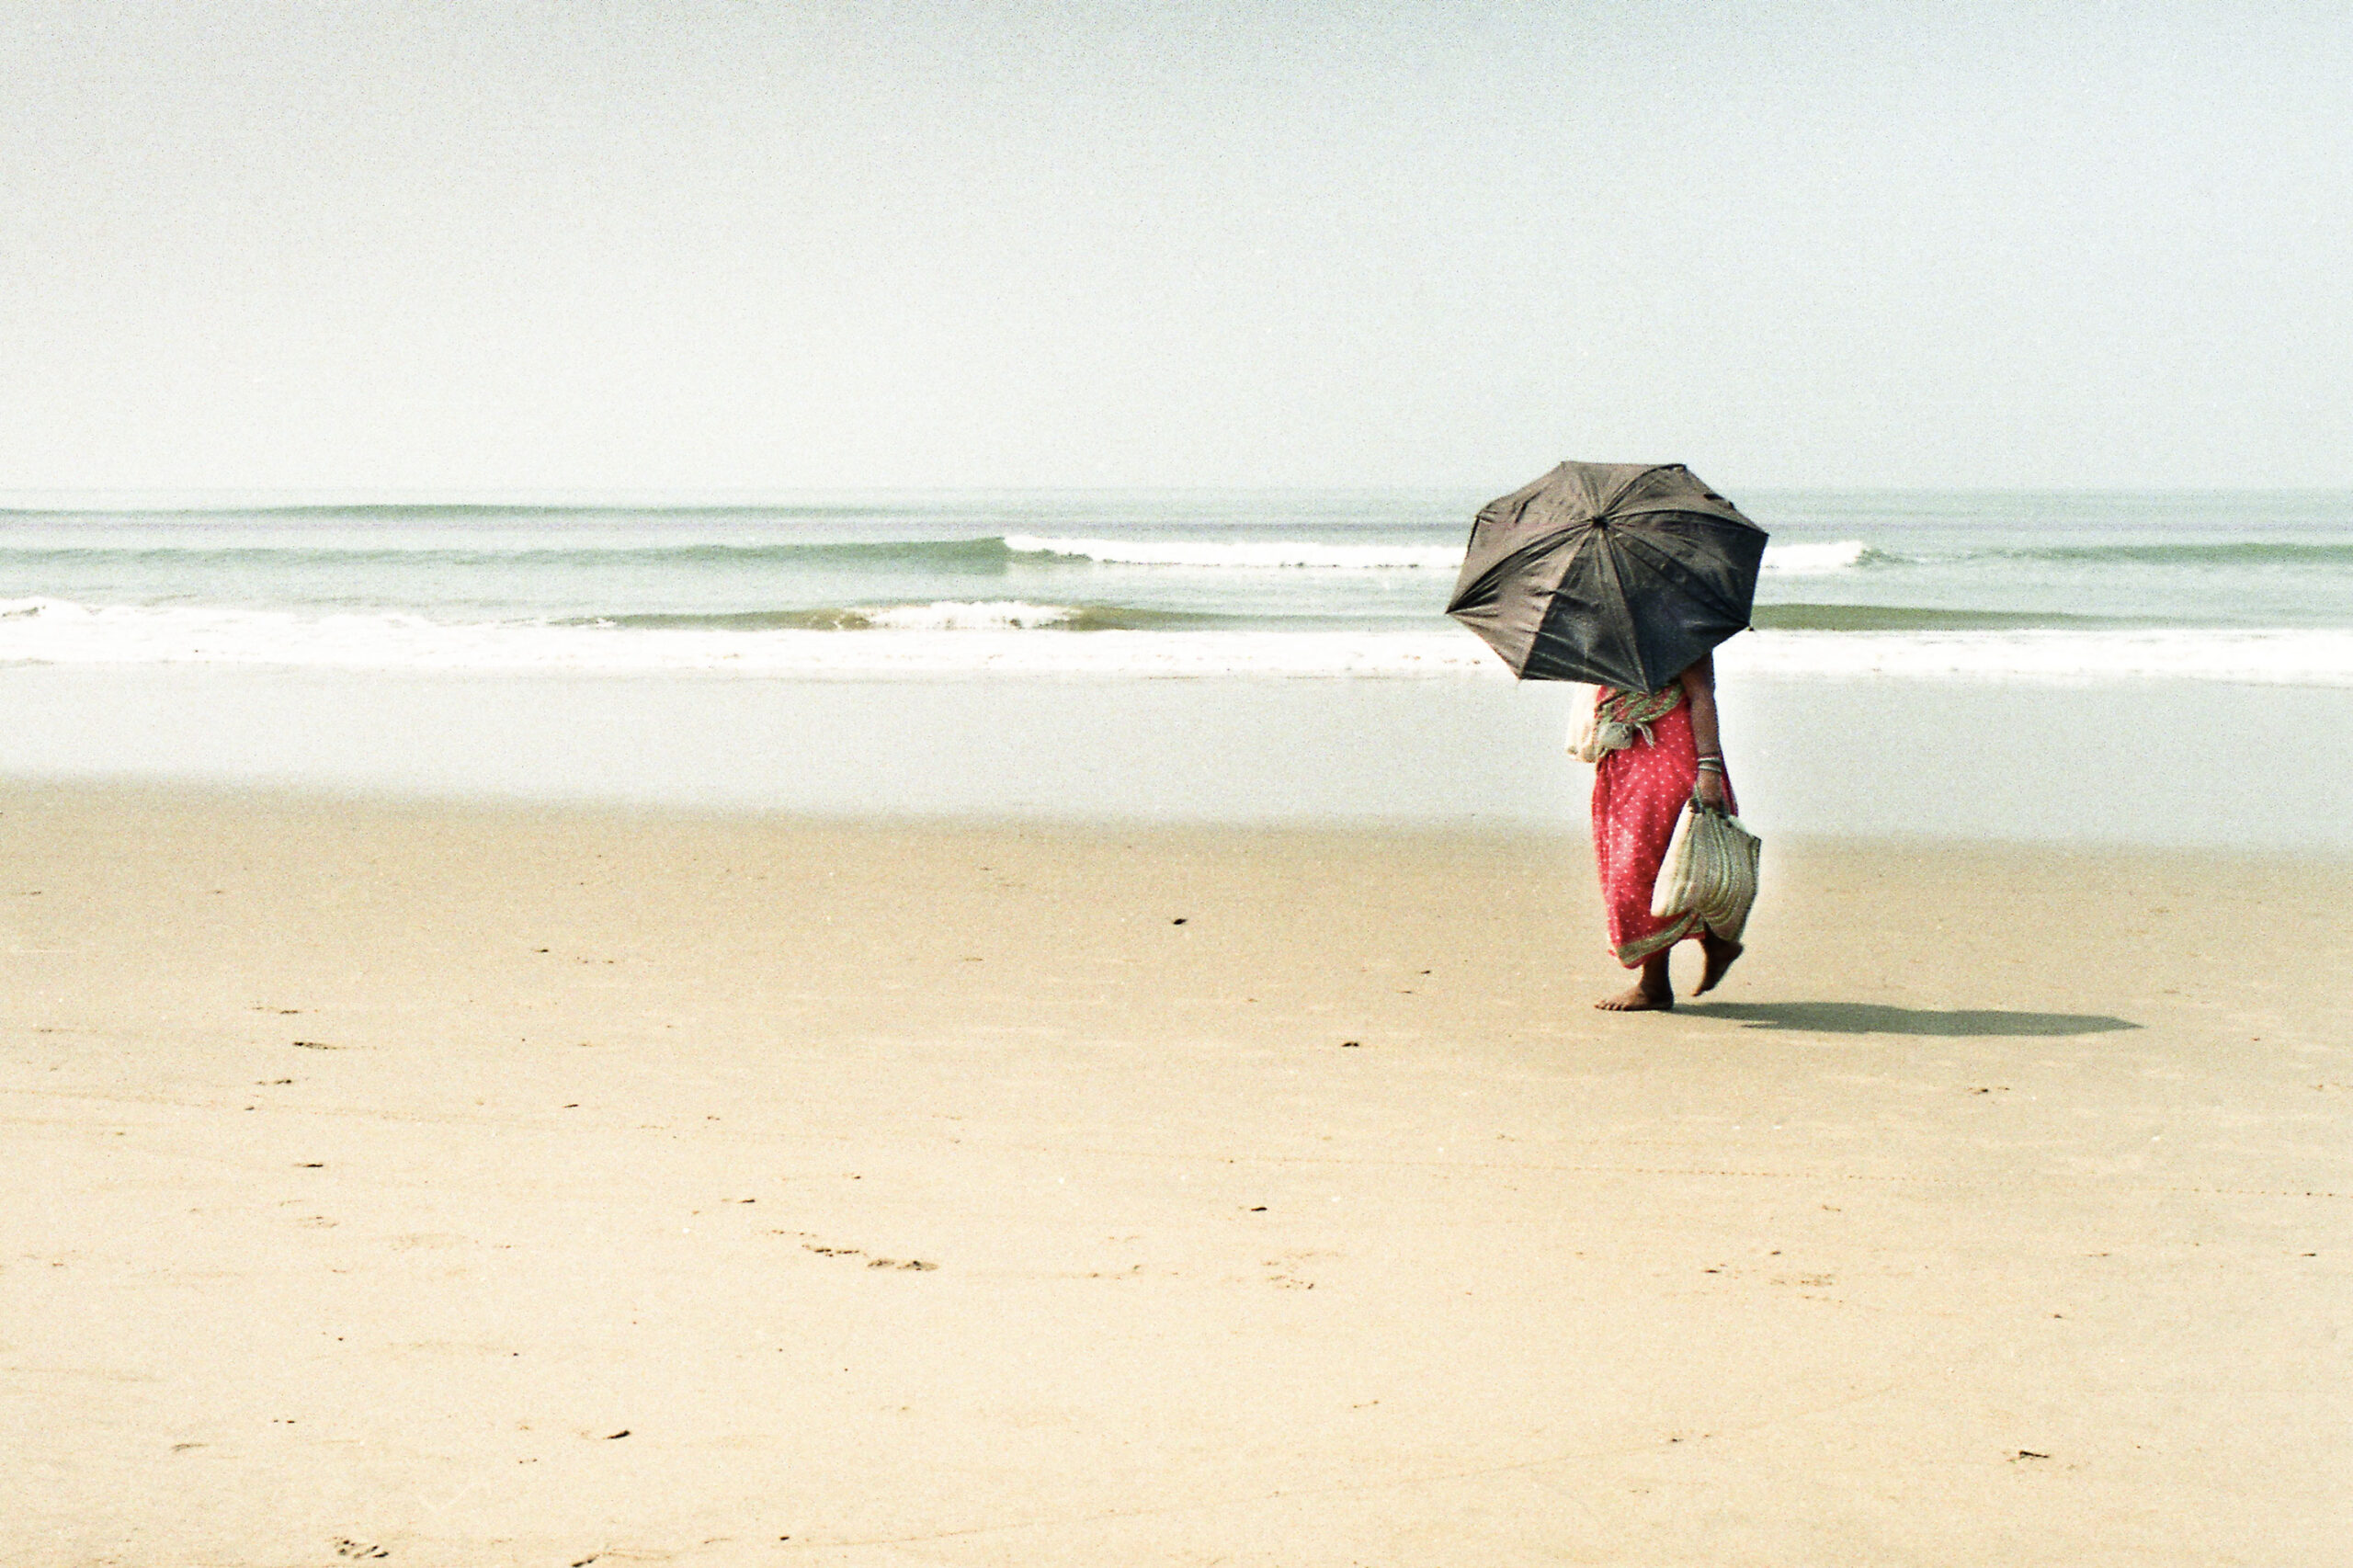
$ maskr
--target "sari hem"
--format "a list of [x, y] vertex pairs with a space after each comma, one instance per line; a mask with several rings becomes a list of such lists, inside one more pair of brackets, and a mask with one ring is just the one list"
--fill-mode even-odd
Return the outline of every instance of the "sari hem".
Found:
[[1696, 913], [1687, 912], [1661, 930], [1620, 945], [1614, 949], [1618, 960], [1626, 968], [1638, 969], [1651, 957], [1681, 940], [1697, 936], [1703, 927]]

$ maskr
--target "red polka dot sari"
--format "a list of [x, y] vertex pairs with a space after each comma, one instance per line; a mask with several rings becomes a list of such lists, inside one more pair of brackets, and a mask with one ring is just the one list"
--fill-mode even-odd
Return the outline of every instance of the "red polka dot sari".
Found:
[[1691, 797], [1697, 778], [1696, 752], [1688, 704], [1677, 685], [1671, 709], [1650, 717], [1649, 712], [1667, 693], [1650, 699], [1602, 689], [1597, 695], [1603, 717], [1634, 714], [1649, 738], [1638, 732], [1629, 746], [1607, 754], [1596, 767], [1592, 801], [1592, 834], [1611, 945], [1620, 963], [1633, 969], [1678, 940], [1701, 935], [1702, 926], [1690, 912], [1662, 919], [1649, 914], [1654, 887], [1681, 809]]

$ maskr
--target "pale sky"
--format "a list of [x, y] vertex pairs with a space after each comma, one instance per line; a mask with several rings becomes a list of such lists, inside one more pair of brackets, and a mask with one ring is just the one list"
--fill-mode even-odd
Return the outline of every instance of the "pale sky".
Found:
[[2333, 4], [1344, 4], [563, 0], [563, 4], [0, 1], [0, 489], [189, 487], [468, 491], [929, 486], [1424, 484], [1507, 489], [1560, 459], [1688, 461], [1719, 486], [2353, 486], [2353, 6]]

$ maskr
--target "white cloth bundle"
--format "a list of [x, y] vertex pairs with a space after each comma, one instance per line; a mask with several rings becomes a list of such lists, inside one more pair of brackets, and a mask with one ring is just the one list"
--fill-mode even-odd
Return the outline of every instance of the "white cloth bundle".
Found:
[[1573, 725], [1566, 745], [1567, 753], [1578, 762], [1597, 765], [1611, 752], [1631, 746], [1638, 733], [1646, 742], [1651, 738], [1648, 727], [1599, 718], [1595, 707], [1587, 706], [1578, 722]]
[[1580, 704], [1581, 710], [1572, 723], [1564, 747], [1572, 757], [1582, 763], [1597, 764], [1612, 752], [1631, 747], [1638, 736], [1647, 745], [1654, 739], [1649, 723], [1675, 709], [1684, 699], [1679, 686], [1671, 686], [1660, 693], [1605, 696], [1597, 687], [1592, 701]]
[[1711, 934], [1729, 941], [1739, 940], [1756, 894], [1761, 842], [1734, 817], [1694, 801], [1684, 805], [1654, 885], [1651, 914], [1660, 919], [1694, 912]]

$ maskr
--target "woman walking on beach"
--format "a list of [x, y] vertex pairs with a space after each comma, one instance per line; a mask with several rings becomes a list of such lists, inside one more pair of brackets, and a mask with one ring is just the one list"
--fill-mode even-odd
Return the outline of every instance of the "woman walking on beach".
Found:
[[1681, 811], [1687, 801], [1736, 814], [1720, 744], [1711, 654], [1704, 655], [1654, 694], [1597, 688], [1590, 747], [1597, 753], [1592, 799], [1593, 837], [1611, 947], [1621, 964], [1641, 971], [1635, 985], [1596, 1005], [1610, 1011], [1667, 1010], [1674, 1006], [1668, 959], [1674, 944], [1689, 937], [1700, 942], [1704, 967], [1694, 996], [1714, 988], [1742, 951], [1740, 943], [1714, 935], [1692, 911], [1660, 918], [1651, 914], [1653, 891]]
[[[1671, 1008], [1668, 950], [1687, 936], [1701, 941], [1706, 966], [1694, 995], [1711, 990], [1740, 954], [1746, 898], [1733, 911], [1730, 881], [1689, 913], [1653, 917], [1653, 888], [1687, 800], [1729, 813], [1733, 807], [1719, 744], [1711, 649], [1749, 627], [1768, 534], [1681, 464], [1599, 464], [1571, 461], [1480, 510], [1447, 611], [1482, 638], [1519, 678], [1591, 682], [1598, 687], [1588, 730], [1573, 738], [1571, 752], [1597, 767], [1592, 806], [1594, 836], [1611, 943], [1620, 962], [1642, 972], [1635, 986], [1597, 1005], [1613, 1012]], [[1742, 833], [1751, 880], [1755, 839]], [[1707, 927], [1699, 909], [1717, 918], [1724, 935]]]

